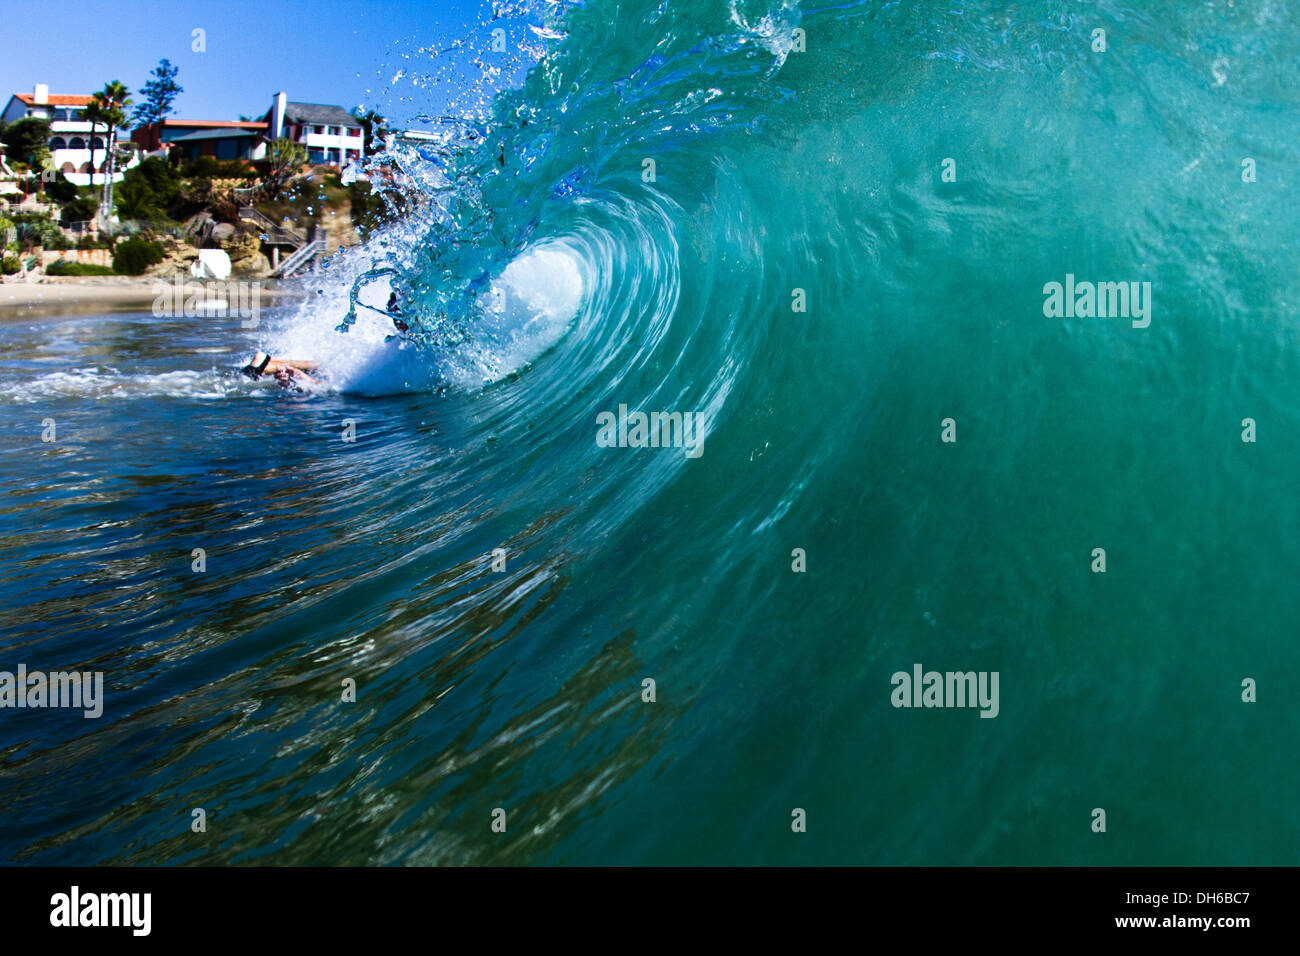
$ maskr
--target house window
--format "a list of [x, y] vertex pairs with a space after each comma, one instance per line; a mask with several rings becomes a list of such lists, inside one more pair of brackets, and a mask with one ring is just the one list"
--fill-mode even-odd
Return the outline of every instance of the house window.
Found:
[[69, 140], [68, 149], [81, 150], [86, 148], [85, 141], [80, 137], [73, 137]]
[[80, 172], [87, 174], [91, 172], [91, 166], [89, 162], [87, 162], [82, 164], [80, 168]]
[[74, 173], [76, 172], [76, 167], [71, 162], [65, 162], [61, 167], [61, 172], [65, 174]]
[[98, 149], [104, 149], [104, 140], [96, 135], [93, 139], [93, 148]]
[[348, 128], [347, 135], [353, 137], [359, 137], [361, 134], [361, 128]]
[[65, 139], [61, 137], [53, 137], [49, 142], [49, 148], [51, 151], [67, 149], [67, 145]]

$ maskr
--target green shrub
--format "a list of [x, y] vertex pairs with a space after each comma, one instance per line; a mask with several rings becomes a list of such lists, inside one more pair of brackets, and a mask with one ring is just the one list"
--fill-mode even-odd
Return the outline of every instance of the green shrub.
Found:
[[4, 142], [11, 162], [16, 161], [26, 163], [34, 159], [37, 168], [41, 168], [43, 159], [49, 156], [47, 145], [51, 135], [51, 126], [49, 120], [36, 117], [28, 117], [6, 126], [0, 134], [0, 139]]
[[197, 178], [192, 180], [183, 192], [184, 199], [189, 203], [200, 205], [206, 204], [211, 199], [213, 187], [212, 180], [207, 178]]
[[69, 181], [60, 173], [55, 180], [44, 184], [44, 191], [49, 197], [57, 202], [64, 203], [77, 199], [78, 193], [78, 187]]
[[70, 248], [71, 244], [66, 236], [56, 223], [51, 220], [42, 218], [20, 217], [18, 224], [17, 232], [19, 240], [27, 240], [46, 249], [55, 250], [65, 250]]
[[5, 255], [0, 262], [0, 273], [7, 275], [12, 275], [18, 273], [21, 268], [21, 261], [17, 255]]
[[114, 274], [114, 269], [106, 266], [75, 262], [70, 262], [59, 259], [45, 268], [46, 275], [53, 276], [102, 276]]
[[201, 156], [193, 160], [186, 162], [183, 167], [183, 173], [186, 178], [218, 178], [222, 177], [221, 168], [221, 163], [212, 156]]
[[164, 256], [162, 245], [142, 238], [132, 238], [118, 242], [114, 248], [113, 259], [113, 268], [117, 273], [129, 275], [142, 275], [149, 266], [162, 262]]
[[240, 178], [247, 179], [256, 176], [256, 171], [248, 160], [237, 160], [218, 161], [218, 178]]
[[65, 204], [62, 211], [61, 221], [66, 224], [73, 222], [86, 222], [94, 219], [99, 205], [93, 198], [75, 198]]
[[119, 214], [123, 219], [153, 221], [166, 221], [169, 217], [169, 211], [181, 197], [183, 182], [176, 170], [158, 157], [150, 157], [139, 165], [126, 172], [123, 181], [115, 187], [115, 198]]

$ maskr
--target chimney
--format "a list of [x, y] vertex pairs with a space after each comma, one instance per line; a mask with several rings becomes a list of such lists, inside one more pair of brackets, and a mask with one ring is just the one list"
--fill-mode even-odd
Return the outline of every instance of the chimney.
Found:
[[272, 140], [280, 138], [284, 135], [283, 130], [285, 114], [287, 110], [287, 93], [279, 92], [274, 97], [268, 133]]
[[49, 100], [49, 88], [47, 84], [35, 84], [33, 97], [35, 104], [48, 104]]

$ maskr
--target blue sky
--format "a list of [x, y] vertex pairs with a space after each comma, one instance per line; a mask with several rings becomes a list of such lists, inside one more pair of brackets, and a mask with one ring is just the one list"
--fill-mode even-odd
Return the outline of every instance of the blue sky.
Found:
[[[183, 88], [172, 116], [194, 119], [233, 119], [265, 113], [275, 92], [284, 90], [292, 100], [374, 108], [400, 125], [419, 126], [419, 113], [444, 113], [455, 88], [481, 75], [473, 56], [507, 68], [495, 86], [517, 84], [522, 72], [509, 68], [513, 56], [490, 51], [492, 28], [505, 29], [508, 51], [529, 39], [526, 26], [517, 20], [491, 23], [491, 0], [116, 0], [71, 0], [46, 9], [29, 30], [7, 31], [0, 60], [0, 110], [13, 92], [31, 92], [35, 82], [48, 83], [51, 93], [89, 93], [118, 78], [136, 93], [161, 57], [180, 67], [177, 80]], [[193, 30], [203, 29], [206, 52], [193, 51]]]

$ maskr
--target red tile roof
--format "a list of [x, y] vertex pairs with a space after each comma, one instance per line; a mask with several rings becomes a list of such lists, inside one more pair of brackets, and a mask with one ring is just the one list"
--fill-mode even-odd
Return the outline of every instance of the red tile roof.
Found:
[[37, 104], [33, 93], [14, 93], [14, 97], [29, 106], [38, 105], [65, 106], [85, 106], [91, 102], [93, 96], [85, 95], [72, 95], [50, 94], [46, 103]]
[[265, 129], [269, 126], [266, 122], [243, 121], [217, 121], [166, 119], [162, 121], [165, 127], [206, 128], [231, 128], [256, 129]]

